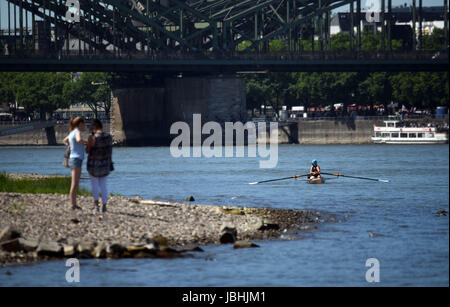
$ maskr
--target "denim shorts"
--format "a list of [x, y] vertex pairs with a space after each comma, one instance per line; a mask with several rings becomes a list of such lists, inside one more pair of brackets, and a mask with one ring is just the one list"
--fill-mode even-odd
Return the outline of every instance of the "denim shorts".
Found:
[[74, 158], [70, 158], [68, 162], [69, 167], [72, 169], [80, 167], [82, 167], [82, 161], [83, 161], [82, 159]]

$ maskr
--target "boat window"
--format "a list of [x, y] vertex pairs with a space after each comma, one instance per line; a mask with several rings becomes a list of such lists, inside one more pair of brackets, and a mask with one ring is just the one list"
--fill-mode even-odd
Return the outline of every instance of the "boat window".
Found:
[[385, 137], [390, 137], [390, 133], [382, 133], [382, 137], [387, 138]]
[[434, 137], [434, 133], [425, 133], [425, 137], [429, 138], [433, 138]]
[[401, 133], [400, 136], [402, 138], [407, 138], [407, 133]]
[[418, 138], [422, 138], [426, 136], [425, 135], [424, 133], [418, 133], [417, 136]]
[[415, 133], [409, 133], [409, 138], [416, 138], [417, 136], [417, 134]]
[[386, 126], [391, 127], [395, 127], [395, 123], [388, 123], [388, 125]]
[[398, 138], [399, 137], [399, 133], [392, 133], [392, 137], [394, 138]]
[[376, 132], [375, 136], [377, 137], [381, 137], [381, 133], [380, 132]]

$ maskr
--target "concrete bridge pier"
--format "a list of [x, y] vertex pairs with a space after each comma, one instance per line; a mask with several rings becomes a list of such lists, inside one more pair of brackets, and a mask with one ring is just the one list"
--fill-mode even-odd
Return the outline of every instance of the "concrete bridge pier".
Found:
[[186, 122], [192, 128], [193, 114], [201, 114], [203, 123], [211, 120], [222, 124], [229, 121], [233, 122], [240, 121], [245, 122], [247, 118], [245, 88], [245, 79], [233, 75], [224, 76], [191, 76], [179, 78], [165, 78], [163, 84], [140, 87], [117, 87], [112, 91], [111, 132], [115, 143], [132, 146], [159, 145], [169, 145], [175, 135], [170, 135], [170, 128], [173, 123], [179, 121]]
[[48, 145], [57, 145], [56, 135], [55, 132], [55, 127], [53, 126], [49, 126], [51, 127], [46, 127], [45, 130], [48, 143]]

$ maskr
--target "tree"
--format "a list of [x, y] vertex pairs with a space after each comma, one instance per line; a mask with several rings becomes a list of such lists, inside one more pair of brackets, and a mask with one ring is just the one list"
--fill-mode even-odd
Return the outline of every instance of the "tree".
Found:
[[66, 84], [63, 90], [65, 99], [71, 104], [82, 103], [88, 105], [94, 113], [95, 118], [97, 118], [99, 109], [104, 109], [107, 117], [109, 116], [111, 106], [110, 91], [110, 85], [111, 77], [108, 73], [94, 72], [84, 72], [78, 80]]
[[27, 73], [19, 74], [16, 80], [18, 83], [15, 89], [15, 96], [18, 103], [24, 107], [26, 113], [30, 114], [34, 112], [38, 112], [41, 119], [46, 119], [46, 113], [51, 113], [58, 108], [67, 106], [68, 105], [62, 95], [64, 84], [70, 79], [70, 75], [66, 73], [48, 73], [41, 72], [37, 73]]
[[283, 52], [287, 50], [287, 45], [285, 41], [283, 40], [275, 39], [277, 40], [271, 40], [269, 43], [269, 48], [270, 52]]
[[448, 80], [448, 73], [411, 73], [406, 72], [393, 75], [390, 79], [393, 90], [393, 99], [397, 102], [409, 107], [412, 106], [423, 109], [434, 109], [438, 106], [444, 106], [448, 104], [449, 91]]
[[425, 50], [440, 50], [446, 48], [445, 43], [445, 29], [435, 28], [431, 34], [432, 35], [424, 35], [423, 37], [422, 44], [422, 48]]
[[336, 34], [331, 36], [331, 42], [332, 50], [337, 51], [349, 51], [351, 46], [350, 45], [350, 35], [340, 32]]
[[247, 77], [246, 80], [247, 103], [247, 108], [251, 109], [252, 113], [252, 116], [254, 116], [254, 109], [259, 109], [263, 103], [265, 105], [268, 89], [260, 81], [256, 75], [251, 77]]
[[391, 102], [392, 98], [392, 87], [390, 81], [390, 77], [388, 73], [384, 72], [380, 73], [373, 73], [368, 76], [364, 81], [360, 83], [359, 88], [361, 98], [365, 97], [365, 103], [372, 106], [375, 104], [383, 104], [385, 107], [385, 111], [387, 111], [387, 105]]
[[17, 84], [16, 80], [19, 74], [14, 72], [1, 72], [0, 75], [0, 103], [6, 103], [10, 106], [14, 105], [15, 103], [16, 90], [15, 89]]

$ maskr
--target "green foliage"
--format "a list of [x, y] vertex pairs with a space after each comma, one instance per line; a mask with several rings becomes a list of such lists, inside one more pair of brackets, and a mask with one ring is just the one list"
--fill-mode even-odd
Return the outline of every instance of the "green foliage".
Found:
[[237, 51], [242, 52], [240, 51], [244, 51], [247, 48], [251, 46], [252, 42], [247, 40], [242, 42], [237, 45]]
[[[414, 106], [420, 108], [432, 109], [440, 105], [447, 105], [449, 97], [448, 73], [442, 73], [331, 73], [327, 72], [321, 73], [269, 73], [265, 75], [247, 76], [247, 95], [248, 107], [253, 110], [264, 104], [272, 105], [276, 111], [282, 105], [291, 106], [295, 105], [312, 106], [325, 106], [340, 103], [347, 105], [354, 103], [362, 105], [388, 104], [392, 101], [409, 106]], [[362, 32], [361, 47], [363, 51], [376, 51], [382, 49], [382, 38], [381, 33], [376, 33]], [[350, 50], [350, 38], [348, 34], [340, 33], [331, 36], [331, 50], [343, 52]], [[435, 50], [440, 49], [444, 41], [444, 30], [436, 29], [432, 34], [424, 39], [424, 49]], [[286, 45], [284, 41], [274, 40], [269, 44], [273, 50], [285, 51]], [[302, 51], [312, 51], [311, 40], [300, 40]], [[402, 41], [392, 40], [392, 49], [399, 52], [402, 48]], [[314, 43], [314, 50], [319, 51], [319, 43], [316, 39]], [[387, 39], [385, 42], [387, 50]]]
[[11, 104], [15, 103], [16, 88], [17, 84], [16, 80], [17, 80], [19, 74], [14, 72], [1, 72], [0, 75], [0, 102], [5, 102]]
[[432, 34], [430, 35], [424, 35], [423, 38], [423, 44], [422, 46], [423, 50], [440, 50], [445, 48], [445, 29], [435, 28]]
[[23, 106], [27, 114], [37, 111], [43, 116], [46, 112], [52, 112], [58, 108], [69, 105], [63, 100], [62, 91], [64, 84], [70, 80], [70, 75], [66, 73], [27, 73], [5, 72], [0, 72], [0, 101], [8, 103], [12, 105], [17, 101], [19, 105]]
[[352, 100], [353, 95], [355, 95], [355, 90], [350, 90], [356, 86], [358, 77], [358, 73], [330, 73], [301, 73], [297, 75], [296, 85], [295, 88], [297, 104], [299, 103], [306, 106], [324, 106], [336, 103], [342, 103], [346, 104]]
[[393, 89], [393, 96], [394, 100], [407, 106], [413, 106], [428, 109], [433, 109], [439, 106], [443, 106], [448, 105], [449, 90], [448, 81], [448, 73], [425, 73], [400, 73], [393, 76], [390, 79]]
[[350, 39], [350, 35], [341, 32], [331, 36], [331, 46], [332, 50], [337, 51], [347, 51], [351, 49]]
[[260, 81], [262, 80], [255, 77], [248, 77], [246, 83], [247, 103], [247, 107], [252, 110], [256, 108], [258, 108], [263, 104], [265, 103], [265, 100], [268, 96], [268, 88], [264, 85], [266, 84]]
[[369, 75], [366, 79], [359, 84], [359, 92], [361, 96], [361, 101], [371, 105], [378, 104], [388, 105], [391, 101], [392, 95], [392, 87], [389, 78], [389, 74], [385, 72], [380, 73], [373, 73]]
[[100, 72], [84, 72], [78, 80], [65, 84], [62, 92], [65, 100], [69, 102], [70, 105], [78, 103], [82, 103], [86, 104], [90, 107], [97, 118], [97, 113], [100, 108], [105, 110], [107, 114], [109, 114], [111, 102], [110, 99], [110, 85], [111, 77], [109, 74]]
[[[379, 32], [375, 34], [366, 32], [361, 37], [361, 51], [373, 51], [382, 50], [382, 34]], [[350, 34], [340, 32], [340, 33], [335, 34], [330, 37], [331, 42], [330, 43], [332, 51], [350, 51], [351, 47]], [[300, 40], [301, 50], [306, 51], [312, 51], [312, 43], [311, 39], [306, 40]], [[402, 46], [402, 41], [398, 40], [392, 40], [392, 47], [393, 51], [397, 51], [401, 50]], [[314, 40], [314, 50], [316, 51], [320, 50], [320, 44], [318, 40]], [[355, 36], [354, 41], [354, 45], [355, 51], [357, 42]], [[325, 45], [325, 41], [322, 40], [323, 48], [326, 49]], [[385, 42], [385, 47], [387, 50], [387, 39]]]
[[19, 105], [24, 107], [26, 113], [29, 114], [36, 112], [40, 113], [42, 119], [46, 113], [51, 113], [59, 108], [67, 108], [71, 105], [81, 103], [85, 103], [89, 105], [95, 113], [101, 107], [108, 115], [111, 107], [110, 92], [110, 87], [111, 75], [106, 73], [92, 72], [83, 73], [77, 81], [72, 82], [70, 73], [48, 73], [42, 72], [32, 73], [0, 72], [0, 102], [5, 102], [12, 105], [17, 101]]
[[37, 110], [41, 115], [42, 119], [46, 112], [50, 113], [61, 107], [66, 107], [68, 106], [67, 102], [63, 99], [62, 90], [66, 82], [70, 80], [70, 75], [66, 73], [49, 73], [40, 72], [36, 73], [27, 73], [19, 74], [15, 81], [17, 82], [13, 89], [17, 102], [24, 107], [26, 113], [29, 114]]
[[[26, 193], [41, 194], [68, 194], [70, 190], [71, 182], [71, 177], [52, 177], [41, 179], [14, 179], [10, 177], [5, 173], [0, 173], [0, 192]], [[89, 196], [90, 192], [85, 189], [80, 189], [79, 195]]]
[[386, 105], [393, 101], [409, 107], [413, 106], [423, 109], [433, 109], [437, 106], [447, 105], [449, 96], [448, 73], [381, 73], [357, 73], [353, 72], [337, 73], [326, 72], [322, 73], [270, 73], [265, 76], [247, 77], [247, 94], [248, 108], [252, 109], [264, 104], [272, 105], [276, 111], [283, 105], [290, 106], [297, 105], [321, 107], [338, 103], [346, 105], [354, 103], [361, 105]]
[[273, 40], [269, 42], [269, 48], [270, 52], [282, 52], [287, 51], [288, 47], [285, 41], [283, 40]]

